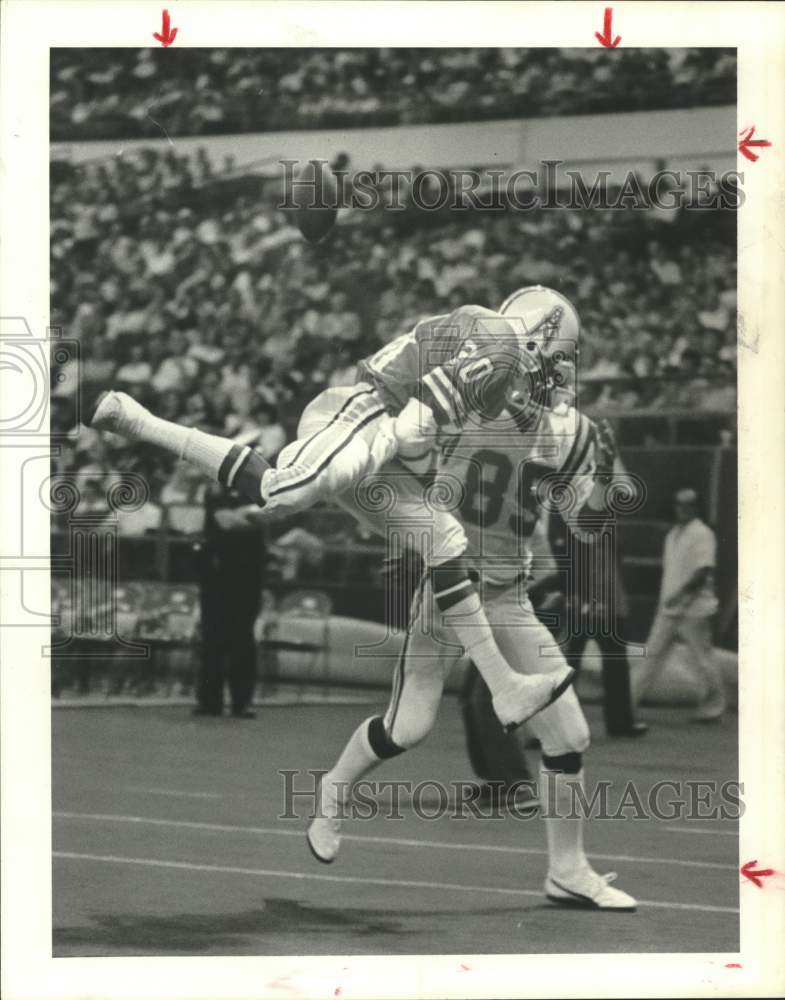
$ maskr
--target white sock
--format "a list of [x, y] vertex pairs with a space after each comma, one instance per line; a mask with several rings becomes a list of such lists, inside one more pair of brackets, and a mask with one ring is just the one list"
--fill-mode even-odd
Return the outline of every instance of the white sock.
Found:
[[451, 628], [464, 648], [466, 655], [473, 660], [493, 696], [508, 686], [513, 677], [517, 676], [499, 649], [478, 594], [473, 591], [450, 607], [449, 611], [442, 615], [443, 622]]
[[543, 768], [540, 771], [539, 795], [545, 821], [549, 861], [549, 874], [558, 880], [560, 876], [567, 877], [588, 863], [583, 846], [584, 818], [579, 815], [580, 803], [571, 786], [579, 786], [583, 791], [583, 769], [576, 774], [567, 774]]
[[194, 428], [190, 428], [183, 444], [182, 458], [198, 468], [214, 479], [220, 481], [218, 474], [224, 461], [234, 446], [234, 441], [215, 435], [209, 434]]
[[207, 433], [194, 428], [185, 427], [153, 415], [146, 410], [137, 426], [137, 439], [157, 446], [195, 466], [214, 480], [218, 480], [219, 469], [235, 443], [229, 439]]
[[380, 763], [381, 759], [371, 748], [368, 737], [369, 718], [360, 724], [350, 738], [338, 759], [330, 770], [323, 776], [324, 787], [328, 787], [338, 802], [346, 802], [353, 784]]

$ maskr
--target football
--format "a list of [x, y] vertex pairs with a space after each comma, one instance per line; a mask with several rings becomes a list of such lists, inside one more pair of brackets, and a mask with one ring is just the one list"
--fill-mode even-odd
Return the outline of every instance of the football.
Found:
[[315, 244], [329, 233], [336, 221], [338, 204], [338, 184], [327, 160], [312, 159], [299, 163], [292, 172], [291, 189], [287, 194], [287, 203], [293, 206], [295, 223], [306, 240]]

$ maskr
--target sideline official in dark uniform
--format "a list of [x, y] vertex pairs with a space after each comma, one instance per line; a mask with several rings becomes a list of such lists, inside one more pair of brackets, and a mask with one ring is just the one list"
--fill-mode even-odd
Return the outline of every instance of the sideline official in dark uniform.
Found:
[[206, 493], [204, 537], [201, 553], [200, 592], [202, 640], [200, 669], [198, 678], [196, 715], [222, 715], [225, 684], [228, 680], [232, 716], [236, 718], [254, 718], [253, 697], [256, 678], [256, 649], [253, 630], [260, 607], [266, 557], [264, 534], [259, 521], [259, 509], [235, 492], [215, 485]]

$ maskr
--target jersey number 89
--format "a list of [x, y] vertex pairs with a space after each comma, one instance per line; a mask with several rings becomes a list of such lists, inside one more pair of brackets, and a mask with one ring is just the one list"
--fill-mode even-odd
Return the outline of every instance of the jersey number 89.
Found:
[[[510, 487], [515, 468], [508, 455], [483, 448], [474, 453], [469, 461], [465, 478], [465, 488], [460, 510], [462, 516], [468, 523], [489, 529], [496, 525], [503, 510], [505, 497]], [[508, 518], [509, 529], [518, 537], [526, 538], [531, 535], [539, 516], [536, 497], [536, 487], [538, 479], [554, 470], [533, 460], [524, 462], [518, 467], [515, 488], [516, 509]]]

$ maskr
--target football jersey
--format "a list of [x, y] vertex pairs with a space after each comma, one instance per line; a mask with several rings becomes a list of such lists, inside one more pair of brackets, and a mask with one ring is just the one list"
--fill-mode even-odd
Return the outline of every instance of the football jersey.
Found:
[[499, 314], [480, 306], [465, 305], [450, 313], [428, 318], [418, 323], [411, 332], [397, 337], [374, 354], [358, 363], [357, 381], [370, 382], [377, 390], [385, 404], [395, 413], [399, 412], [411, 398], [419, 399], [430, 408], [439, 427], [451, 431], [461, 430], [470, 412], [485, 418], [497, 416], [504, 406], [507, 394], [520, 370], [522, 359], [521, 345], [511, 325]]
[[[536, 427], [521, 426], [517, 431], [506, 413], [485, 425], [487, 443], [475, 435], [456, 435], [445, 442], [439, 462], [437, 477], [457, 499], [453, 513], [459, 518], [468, 538], [467, 556], [471, 557], [484, 578], [492, 582], [508, 582], [530, 571], [532, 559], [530, 540], [543, 507], [561, 509], [567, 517], [577, 515], [592, 492], [596, 467], [595, 446], [595, 425], [589, 418], [566, 406], [557, 411], [544, 411]], [[493, 441], [494, 423], [498, 428], [497, 445]]]

